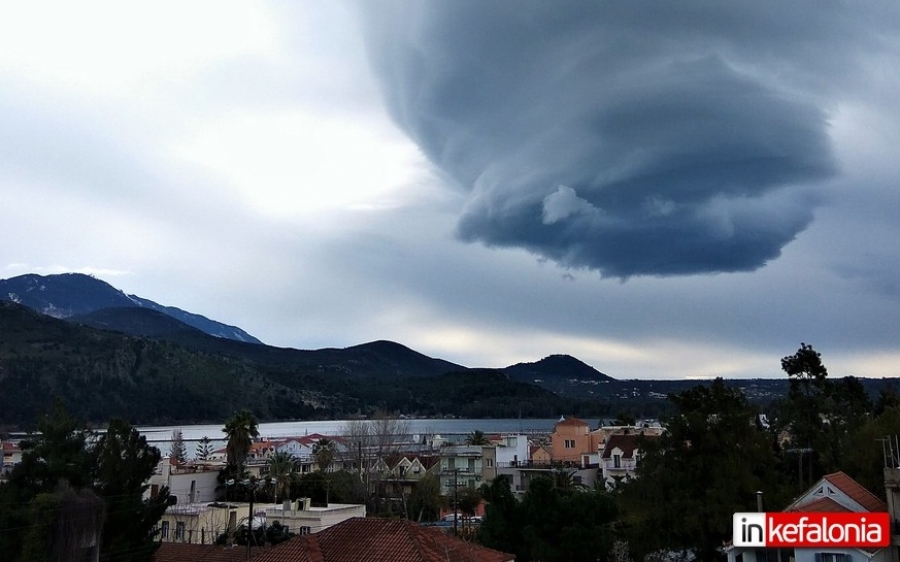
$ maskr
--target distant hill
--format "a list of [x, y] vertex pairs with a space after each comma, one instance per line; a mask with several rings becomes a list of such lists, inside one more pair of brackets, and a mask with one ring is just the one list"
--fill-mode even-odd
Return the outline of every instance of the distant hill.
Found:
[[116, 415], [137, 424], [175, 423], [222, 419], [237, 409], [246, 407], [269, 419], [311, 416], [324, 403], [321, 394], [304, 386], [304, 376], [298, 374], [295, 387], [271, 380], [263, 368], [244, 361], [192, 351], [163, 340], [137, 337], [92, 328], [56, 319], [15, 303], [0, 300], [0, 404], [0, 425], [30, 426], [41, 414], [50, 411], [55, 401], [60, 400], [79, 418], [100, 423]]
[[[167, 315], [211, 335], [222, 338], [258, 344], [259, 340], [237, 327], [228, 325], [173, 307], [161, 305], [153, 301], [133, 295], [128, 295], [105, 282], [88, 275], [73, 273], [43, 276], [31, 274], [0, 280], [0, 300], [15, 302], [52, 317], [61, 319], [76, 316], [87, 316], [97, 311], [112, 308], [147, 308]], [[110, 329], [130, 333], [138, 328], [133, 329], [128, 326], [129, 315], [120, 314], [107, 318], [108, 322], [118, 322], [114, 325], [110, 324]]]
[[[381, 410], [416, 415], [458, 415], [475, 412], [494, 417], [513, 416], [525, 406], [525, 415], [536, 416], [559, 406], [551, 393], [512, 380], [504, 374], [471, 372], [466, 368], [440, 359], [433, 359], [394, 342], [378, 341], [343, 349], [301, 350], [278, 348], [213, 337], [158, 312], [139, 308], [108, 308], [63, 320], [48, 316], [16, 303], [0, 300], [0, 426], [30, 426], [59, 399], [79, 418], [101, 423], [116, 415], [138, 424], [198, 423], [223, 420], [239, 408], [250, 408], [262, 420], [297, 419], [342, 419]], [[131, 333], [106, 328], [126, 324]]]
[[582, 394], [584, 385], [595, 385], [599, 383], [608, 383], [616, 380], [577, 359], [568, 355], [551, 355], [536, 362], [528, 363], [520, 363], [507, 367], [502, 370], [515, 380], [537, 385], [562, 395], [572, 394], [577, 396]]

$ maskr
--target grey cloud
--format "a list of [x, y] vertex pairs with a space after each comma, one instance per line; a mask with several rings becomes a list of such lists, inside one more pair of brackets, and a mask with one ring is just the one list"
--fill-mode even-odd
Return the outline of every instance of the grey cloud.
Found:
[[872, 48], [871, 31], [843, 8], [802, 3], [786, 8], [779, 4], [658, 3], [584, 2], [473, 2], [449, 1], [380, 3], [364, 14], [369, 56], [393, 118], [433, 162], [467, 190], [469, 196], [456, 230], [462, 240], [504, 247], [520, 247], [569, 267], [588, 267], [609, 276], [666, 275], [755, 270], [779, 256], [783, 247], [810, 225], [818, 198], [811, 186], [838, 173], [828, 132], [829, 102], [842, 81], [852, 81], [854, 49]]

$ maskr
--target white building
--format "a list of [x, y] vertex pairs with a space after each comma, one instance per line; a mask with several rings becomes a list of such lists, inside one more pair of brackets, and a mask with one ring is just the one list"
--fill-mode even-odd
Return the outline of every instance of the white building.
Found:
[[302, 498], [295, 501], [286, 501], [281, 505], [269, 506], [265, 507], [265, 517], [268, 524], [278, 521], [292, 532], [299, 534], [305, 534], [316, 533], [353, 517], [366, 517], [366, 506], [362, 504], [343, 504], [331, 503], [324, 507], [312, 506], [308, 498]]
[[529, 460], [529, 445], [527, 437], [523, 435], [511, 434], [490, 437], [491, 441], [496, 447], [496, 462], [498, 467], [514, 467]]
[[155, 496], [163, 487], [168, 487], [170, 495], [174, 497], [176, 504], [188, 504], [210, 502], [215, 501], [216, 497], [217, 478], [221, 467], [213, 465], [195, 464], [182, 464], [166, 455], [161, 459], [149, 481], [150, 487], [148, 491], [151, 497]]

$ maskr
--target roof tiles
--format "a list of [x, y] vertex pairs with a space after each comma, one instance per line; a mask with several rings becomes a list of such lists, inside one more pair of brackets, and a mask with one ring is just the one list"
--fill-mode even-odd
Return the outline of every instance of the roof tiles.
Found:
[[252, 560], [256, 562], [504, 562], [514, 560], [514, 556], [489, 549], [452, 537], [435, 528], [424, 527], [409, 521], [377, 518], [352, 518], [318, 533], [294, 538], [262, 553]]
[[842, 471], [826, 475], [823, 478], [870, 512], [883, 512], [887, 511], [887, 505], [876, 496]]

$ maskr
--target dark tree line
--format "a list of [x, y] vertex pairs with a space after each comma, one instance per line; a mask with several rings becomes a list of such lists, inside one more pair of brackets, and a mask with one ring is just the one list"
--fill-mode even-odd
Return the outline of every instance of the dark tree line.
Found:
[[[873, 405], [862, 383], [853, 376], [831, 381], [819, 353], [806, 343], [794, 354], [782, 359], [781, 365], [789, 380], [789, 393], [769, 409], [771, 425], [761, 421], [759, 406], [750, 402], [739, 388], [730, 387], [721, 379], [668, 396], [671, 414], [663, 418], [666, 431], [660, 438], [639, 440], [640, 459], [634, 479], [621, 483], [613, 493], [617, 510], [605, 510], [605, 498], [580, 495], [545, 482], [526, 494], [526, 500], [518, 503], [507, 488], [497, 483], [483, 490], [488, 506], [479, 539], [488, 546], [517, 554], [517, 560], [613, 560], [669, 560], [674, 555], [702, 561], [724, 560], [723, 543], [731, 538], [732, 513], [756, 510], [759, 491], [766, 510], [780, 510], [825, 474], [842, 470], [878, 495], [884, 496], [882, 438], [900, 434], [900, 394], [892, 388], [884, 389]], [[556, 515], [560, 505], [591, 524], [584, 528], [571, 528], [571, 520]], [[548, 509], [550, 526], [530, 520], [542, 509]], [[628, 548], [614, 552], [609, 530]]]
[[160, 452], [147, 444], [146, 439], [126, 422], [116, 419], [111, 421], [105, 433], [98, 435], [89, 432], [59, 406], [54, 413], [41, 419], [38, 434], [31, 440], [22, 442], [23, 460], [13, 469], [7, 482], [0, 484], [0, 550], [7, 561], [46, 560], [68, 561], [83, 558], [85, 548], [99, 547], [100, 561], [143, 562], [149, 560], [158, 544], [153, 541], [153, 529], [165, 510], [168, 498], [167, 489], [147, 501], [143, 497], [149, 479], [160, 460]]

